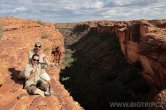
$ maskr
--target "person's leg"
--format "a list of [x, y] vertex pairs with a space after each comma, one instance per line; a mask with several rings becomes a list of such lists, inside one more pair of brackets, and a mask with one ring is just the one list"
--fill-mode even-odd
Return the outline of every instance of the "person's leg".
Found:
[[29, 94], [33, 95], [38, 94], [36, 95], [41, 95], [43, 98], [45, 96], [44, 93], [45, 92], [39, 89], [34, 85], [30, 85], [32, 86], [25, 86], [25, 88]]
[[37, 89], [35, 85], [31, 85], [29, 86], [25, 86], [25, 88], [29, 94], [32, 94], [30, 95], [34, 94], [35, 90]]
[[21, 71], [18, 75], [18, 79], [25, 79], [25, 76], [24, 71]]
[[38, 94], [42, 96], [43, 97], [45, 97], [44, 91], [41, 90], [37, 88], [34, 92], [34, 94]]
[[25, 83], [25, 87], [24, 87], [27, 91], [29, 94], [33, 94], [36, 89], [36, 83], [35, 82], [31, 80], [27, 80]]
[[40, 90], [47, 91], [49, 89], [48, 84], [45, 83], [41, 80], [40, 79], [37, 83], [37, 88], [42, 89]]
[[44, 96], [44, 91], [41, 90], [37, 88], [37, 86], [36, 82], [29, 80], [25, 82], [27, 83], [24, 85], [26, 85], [25, 88], [29, 94], [38, 94], [44, 97], [45, 95]]
[[37, 87], [44, 91], [44, 95], [46, 96], [50, 96], [51, 94], [50, 89], [48, 84], [43, 82], [44, 81], [39, 80], [41, 81], [38, 81]]
[[51, 79], [49, 75], [48, 74], [47, 72], [46, 74], [46, 70], [45, 72], [40, 75], [42, 76], [40, 76], [43, 81], [44, 79], [44, 83], [45, 81], [49, 87], [50, 90], [51, 87], [50, 79], [51, 81]]

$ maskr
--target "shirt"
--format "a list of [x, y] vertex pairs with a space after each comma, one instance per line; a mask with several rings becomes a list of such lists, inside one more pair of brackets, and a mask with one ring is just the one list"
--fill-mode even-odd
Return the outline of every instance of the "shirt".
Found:
[[[46, 63], [44, 60], [45, 55], [46, 54], [43, 53], [39, 54], [39, 62], [42, 63]], [[35, 54], [34, 49], [30, 51], [29, 52], [28, 54], [29, 62], [30, 60], [34, 54]]]
[[42, 72], [41, 67], [41, 66], [39, 63], [37, 66], [33, 66], [33, 65], [29, 63], [29, 64], [26, 65], [24, 72], [25, 78], [28, 78], [32, 73], [33, 75], [34, 76], [30, 79], [27, 80], [32, 80], [36, 82], [36, 81], [40, 79], [40, 75], [42, 74], [41, 70]]

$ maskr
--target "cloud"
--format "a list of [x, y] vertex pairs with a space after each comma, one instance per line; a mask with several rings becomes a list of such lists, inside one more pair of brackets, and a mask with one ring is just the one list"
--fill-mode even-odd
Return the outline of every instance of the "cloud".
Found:
[[7, 0], [1, 0], [0, 3], [0, 16], [16, 16], [25, 18], [38, 19], [45, 21], [54, 22], [72, 22], [77, 21], [96, 20], [100, 20], [104, 19], [111, 20], [128, 20], [145, 18], [146, 19], [162, 19], [166, 18], [166, 0], [85, 0], [54, 0], [11, 0], [13, 1]]
[[20, 6], [22, 7], [17, 7], [12, 10], [12, 12], [16, 13], [17, 12], [24, 12], [28, 10], [26, 7]]

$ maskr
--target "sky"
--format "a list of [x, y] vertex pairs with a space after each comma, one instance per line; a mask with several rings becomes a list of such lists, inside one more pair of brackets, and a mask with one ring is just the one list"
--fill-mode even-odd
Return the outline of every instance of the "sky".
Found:
[[0, 17], [12, 16], [17, 17], [39, 20], [47, 22], [59, 23], [68, 22], [75, 22], [97, 20], [126, 20], [147, 19], [166, 19], [166, 0], [0, 0]]

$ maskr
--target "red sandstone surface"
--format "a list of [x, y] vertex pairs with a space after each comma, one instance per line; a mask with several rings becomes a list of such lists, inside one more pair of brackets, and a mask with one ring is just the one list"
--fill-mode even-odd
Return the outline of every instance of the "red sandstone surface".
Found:
[[[51, 76], [52, 80], [51, 79], [53, 90], [54, 92], [52, 96], [48, 97], [44, 97], [44, 98], [38, 95], [27, 95], [27, 91], [23, 89], [23, 82], [18, 80], [16, 76], [21, 71], [22, 71], [25, 65], [28, 61], [27, 56], [28, 51], [32, 49], [34, 45], [34, 43], [38, 41], [42, 43], [43, 45], [42, 47], [45, 52], [49, 57], [50, 60], [52, 60], [54, 56], [51, 56], [52, 47], [54, 47], [59, 46], [61, 51], [63, 52], [64, 50], [64, 43], [63, 38], [59, 31], [55, 29], [54, 25], [49, 23], [39, 23], [38, 21], [15, 18], [9, 17], [11, 18], [0, 18], [0, 22], [4, 25], [3, 26], [4, 31], [3, 36], [0, 41], [0, 76], [0, 110], [78, 110], [82, 109], [78, 103], [74, 101], [72, 97], [70, 96], [68, 92], [58, 80], [59, 73], [60, 71], [60, 67], [47, 69], [49, 72]], [[44, 34], [48, 34], [46, 38], [44, 38], [40, 37]]]

